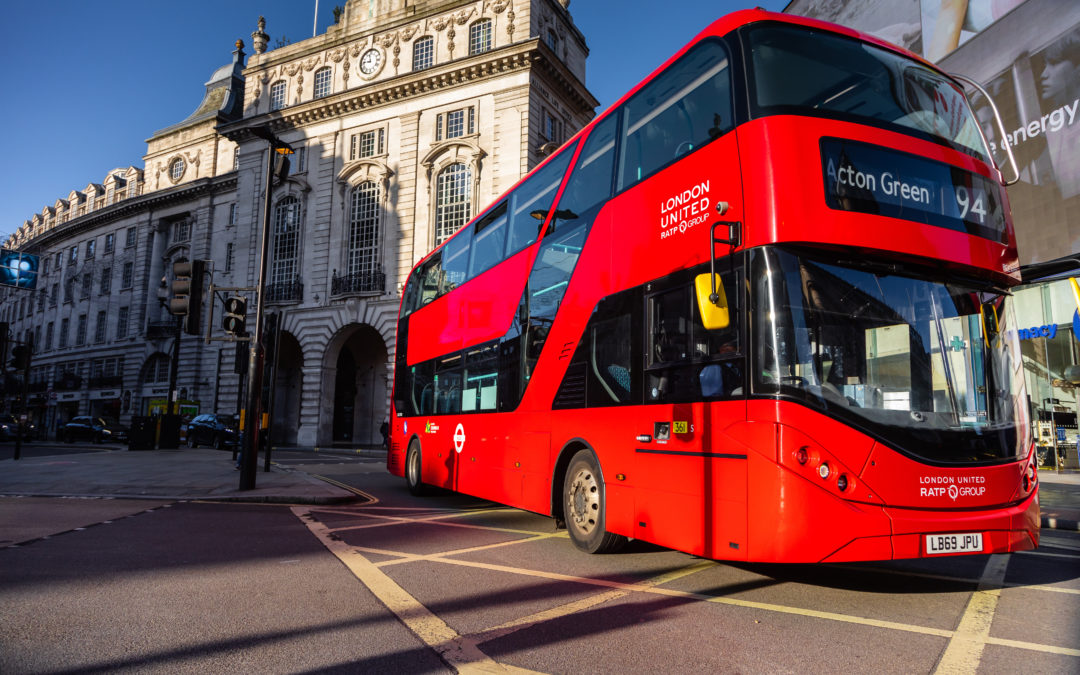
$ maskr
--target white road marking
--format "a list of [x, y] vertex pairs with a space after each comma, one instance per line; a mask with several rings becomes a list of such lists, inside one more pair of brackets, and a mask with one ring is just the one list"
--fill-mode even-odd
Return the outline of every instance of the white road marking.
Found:
[[977, 590], [973, 594], [955, 632], [935, 670], [935, 674], [950, 675], [973, 674], [977, 672], [983, 651], [987, 642], [1009, 561], [1008, 554], [996, 554], [989, 557]]

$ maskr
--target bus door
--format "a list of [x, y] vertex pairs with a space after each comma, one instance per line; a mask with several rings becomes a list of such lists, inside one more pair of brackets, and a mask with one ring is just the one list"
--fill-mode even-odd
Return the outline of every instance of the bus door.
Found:
[[[727, 317], [718, 322], [709, 314], [715, 311], [699, 304], [695, 280], [708, 281], [708, 268], [684, 271], [647, 285], [644, 296], [644, 405], [634, 427], [636, 469], [638, 492], [636, 526], [640, 538], [714, 557], [745, 558], [746, 457], [727, 437], [725, 430], [745, 421], [744, 371], [737, 306], [727, 307]], [[735, 264], [725, 265], [718, 284], [718, 302], [726, 306], [726, 298], [735, 298]], [[706, 329], [703, 312], [709, 316], [711, 327]]]

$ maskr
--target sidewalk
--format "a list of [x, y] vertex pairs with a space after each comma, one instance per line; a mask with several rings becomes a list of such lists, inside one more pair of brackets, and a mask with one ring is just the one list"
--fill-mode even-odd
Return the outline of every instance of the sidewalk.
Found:
[[101, 452], [37, 457], [0, 461], [0, 495], [134, 498], [180, 500], [200, 499], [274, 503], [339, 504], [365, 500], [360, 494], [312, 477], [304, 473], [273, 466], [270, 472], [263, 472], [261, 455], [253, 490], [239, 490], [240, 472], [235, 470], [231, 452], [211, 449], [191, 449], [132, 451], [119, 447]]

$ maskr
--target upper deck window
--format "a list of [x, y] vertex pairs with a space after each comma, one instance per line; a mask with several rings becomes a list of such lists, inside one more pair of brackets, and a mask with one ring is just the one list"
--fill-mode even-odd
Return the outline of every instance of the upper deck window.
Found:
[[861, 121], [871, 120], [901, 127], [901, 132], [927, 135], [988, 162], [988, 153], [963, 92], [943, 75], [914, 60], [875, 46], [826, 32], [799, 27], [766, 23], [753, 26], [747, 32], [751, 114], [757, 116], [776, 114], [823, 114]]
[[625, 149], [617, 189], [622, 190], [654, 173], [677, 159], [729, 131], [733, 126], [730, 59], [726, 47], [717, 40], [707, 40], [696, 46], [624, 104]]

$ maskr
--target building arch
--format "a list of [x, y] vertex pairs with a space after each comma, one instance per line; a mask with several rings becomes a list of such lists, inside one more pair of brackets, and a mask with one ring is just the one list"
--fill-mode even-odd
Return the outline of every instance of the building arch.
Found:
[[332, 394], [323, 397], [320, 419], [319, 439], [321, 444], [336, 444], [352, 447], [381, 447], [382, 439], [380, 428], [389, 415], [390, 373], [388, 344], [393, 344], [371, 324], [351, 323], [340, 328], [331, 339], [323, 355], [321, 385], [324, 391]]

